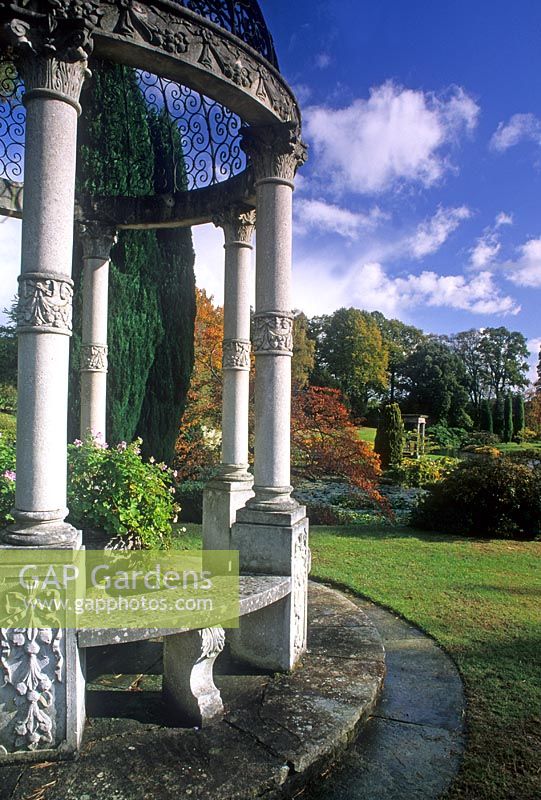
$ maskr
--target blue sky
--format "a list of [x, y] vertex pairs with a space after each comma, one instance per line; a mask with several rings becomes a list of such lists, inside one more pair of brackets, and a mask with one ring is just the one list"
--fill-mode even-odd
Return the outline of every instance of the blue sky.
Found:
[[[539, 303], [541, 284], [541, 6], [538, 0], [455, 0], [445, 3], [432, 0], [330, 0], [326, 2], [261, 0], [262, 9], [274, 37], [282, 72], [297, 93], [303, 110], [305, 138], [310, 148], [310, 160], [300, 172], [295, 198], [294, 304], [310, 315], [328, 313], [343, 305], [379, 310], [429, 331], [439, 333], [503, 324], [526, 334], [535, 355], [541, 342]], [[220, 232], [205, 225], [194, 231], [198, 282], [221, 300], [223, 250]], [[15, 260], [18, 232], [15, 222], [0, 224], [0, 248]], [[15, 291], [15, 269], [0, 291], [0, 308]]]

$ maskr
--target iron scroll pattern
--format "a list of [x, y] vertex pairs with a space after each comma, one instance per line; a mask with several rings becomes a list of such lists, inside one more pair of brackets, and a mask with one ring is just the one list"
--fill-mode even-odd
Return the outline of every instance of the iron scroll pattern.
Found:
[[229, 109], [218, 102], [175, 82], [148, 72], [138, 71], [138, 84], [145, 101], [149, 115], [167, 115], [169, 130], [169, 163], [165, 163], [160, 174], [154, 176], [155, 191], [159, 193], [166, 192], [200, 189], [222, 182], [244, 171], [247, 166], [247, 158], [241, 147], [241, 119]]
[[24, 141], [26, 117], [26, 111], [22, 102], [22, 97], [24, 93], [24, 86], [17, 73], [15, 66], [10, 62], [0, 60], [0, 177], [12, 183], [22, 182], [24, 165]]

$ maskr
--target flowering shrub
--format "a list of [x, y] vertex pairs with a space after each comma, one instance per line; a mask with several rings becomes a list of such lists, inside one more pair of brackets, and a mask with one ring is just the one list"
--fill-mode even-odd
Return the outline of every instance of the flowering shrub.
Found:
[[176, 520], [179, 509], [175, 501], [173, 482], [174, 473], [163, 463], [143, 462], [140, 453], [141, 439], [129, 444], [122, 442], [112, 449], [98, 439], [89, 438], [84, 442], [77, 440], [68, 449], [68, 504], [72, 523], [80, 527], [103, 529], [112, 538], [113, 546], [137, 548], [163, 548], [169, 545], [173, 524]]
[[15, 448], [13, 444], [7, 441], [5, 437], [0, 432], [0, 528], [13, 521], [9, 513], [14, 505], [15, 497], [15, 482], [16, 478], [15, 469]]

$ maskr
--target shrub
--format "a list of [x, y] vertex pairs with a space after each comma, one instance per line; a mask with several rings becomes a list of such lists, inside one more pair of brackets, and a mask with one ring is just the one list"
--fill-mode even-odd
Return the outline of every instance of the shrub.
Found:
[[440, 458], [436, 459], [423, 456], [419, 458], [405, 458], [400, 466], [394, 472], [397, 481], [404, 487], [411, 487], [422, 488], [442, 480], [452, 470], [457, 466], [460, 460], [453, 458]]
[[498, 435], [484, 431], [477, 431], [469, 434], [466, 443], [467, 446], [463, 448], [466, 450], [468, 446], [489, 446], [498, 444], [501, 441]]
[[493, 421], [492, 408], [489, 399], [483, 399], [481, 403], [480, 410], [480, 427], [482, 431], [485, 431], [491, 434], [494, 432], [494, 426]]
[[15, 448], [13, 443], [0, 433], [0, 529], [14, 520], [9, 513], [14, 506], [15, 498]]
[[505, 456], [461, 464], [440, 482], [430, 487], [414, 512], [411, 521], [416, 527], [464, 535], [519, 539], [536, 537], [539, 533], [541, 521], [541, 469], [515, 463]]
[[6, 441], [13, 444], [15, 442], [16, 432], [16, 416], [11, 414], [0, 412], [0, 433]]
[[390, 403], [383, 407], [377, 429], [374, 445], [374, 451], [380, 455], [381, 465], [384, 469], [393, 466], [398, 466], [401, 462], [403, 453], [404, 441], [404, 427], [399, 406], [395, 403]]
[[15, 412], [17, 408], [17, 391], [16, 387], [8, 383], [2, 383], [0, 386], [0, 411], [11, 413]]
[[470, 435], [468, 431], [462, 428], [447, 427], [441, 424], [429, 426], [427, 432], [430, 444], [438, 448], [457, 450], [467, 441]]
[[529, 428], [524, 428], [519, 430], [515, 436], [514, 440], [519, 443], [530, 442], [536, 441], [540, 438], [536, 431]]
[[176, 492], [176, 497], [181, 507], [181, 511], [179, 517], [183, 522], [191, 522], [200, 524], [202, 522], [203, 502], [203, 491], [207, 481], [203, 480], [184, 480], [178, 484]]
[[173, 474], [164, 463], [143, 462], [140, 453], [140, 438], [129, 444], [122, 442], [113, 448], [91, 438], [83, 442], [77, 441], [68, 447], [68, 505], [70, 509], [70, 521], [77, 526], [105, 530], [110, 536], [114, 546], [136, 548], [163, 548], [169, 545], [173, 524], [176, 520], [179, 509], [174, 498], [175, 490], [172, 482]]
[[470, 453], [478, 456], [482, 456], [488, 458], [498, 458], [501, 456], [501, 452], [498, 448], [487, 445], [469, 445], [464, 448], [464, 453]]

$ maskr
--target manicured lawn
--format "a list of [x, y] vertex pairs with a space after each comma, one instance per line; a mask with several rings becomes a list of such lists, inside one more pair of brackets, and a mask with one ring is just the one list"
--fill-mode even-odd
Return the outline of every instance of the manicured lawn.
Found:
[[358, 430], [358, 435], [361, 440], [369, 443], [373, 445], [375, 440], [376, 432], [376, 428], [364, 427], [360, 427]]
[[[336, 528], [322, 527], [312, 528], [313, 577], [334, 582], [372, 599], [398, 612], [435, 637], [455, 660], [465, 681], [468, 703], [468, 748], [463, 768], [449, 794], [449, 800], [533, 800], [541, 797], [541, 543], [472, 540], [420, 533], [404, 528], [350, 526]], [[180, 547], [198, 547], [201, 526], [186, 525], [187, 531], [178, 537]]]
[[495, 446], [504, 453], [511, 453], [529, 449], [541, 449], [541, 442], [537, 441], [532, 442], [528, 442], [519, 444], [514, 442], [505, 443], [501, 443]]

